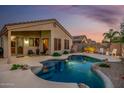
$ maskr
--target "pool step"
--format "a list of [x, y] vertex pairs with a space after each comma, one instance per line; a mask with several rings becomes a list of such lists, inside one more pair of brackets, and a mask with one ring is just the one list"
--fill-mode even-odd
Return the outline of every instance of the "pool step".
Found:
[[36, 75], [42, 75], [47, 74], [51, 72], [55, 71], [55, 67], [53, 67], [49, 68], [49, 69], [45, 71], [45, 69], [43, 72], [43, 70]]
[[42, 74], [42, 78], [47, 79], [49, 79], [53, 76], [54, 72], [50, 72], [46, 74]]

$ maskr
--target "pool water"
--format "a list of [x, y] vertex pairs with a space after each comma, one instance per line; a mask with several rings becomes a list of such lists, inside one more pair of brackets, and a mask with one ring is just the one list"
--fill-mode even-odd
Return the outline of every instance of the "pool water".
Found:
[[68, 61], [62, 60], [50, 60], [42, 62], [43, 66], [44, 64], [44, 69], [37, 74], [38, 77], [39, 75], [39, 77], [44, 79], [47, 80], [58, 82], [75, 83], [84, 83], [90, 87], [93, 88], [103, 88], [104, 86], [104, 84], [102, 80], [98, 75], [93, 72], [92, 72], [91, 68], [92, 64], [96, 63], [96, 62], [100, 60], [94, 60], [91, 58], [86, 57], [88, 58], [85, 57], [87, 56], [70, 56], [68, 59]]

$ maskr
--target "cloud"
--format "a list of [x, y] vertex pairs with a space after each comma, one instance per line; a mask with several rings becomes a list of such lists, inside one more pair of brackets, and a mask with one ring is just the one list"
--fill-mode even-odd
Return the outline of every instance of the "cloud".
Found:
[[101, 22], [106, 24], [110, 26], [118, 24], [123, 19], [124, 15], [124, 6], [120, 5], [122, 6], [117, 5], [119, 6], [115, 5], [73, 5], [71, 6], [54, 6], [54, 9], [61, 11], [63, 11], [70, 14], [74, 14], [86, 17], [90, 19], [94, 19], [93, 20]]

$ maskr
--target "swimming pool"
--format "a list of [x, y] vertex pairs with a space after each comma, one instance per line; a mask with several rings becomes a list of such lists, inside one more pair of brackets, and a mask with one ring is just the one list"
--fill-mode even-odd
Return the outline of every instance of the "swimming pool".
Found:
[[83, 83], [87, 85], [92, 88], [103, 88], [104, 86], [103, 80], [96, 74], [91, 70], [91, 68], [92, 64], [101, 62], [101, 60], [95, 59], [90, 57], [79, 55], [72, 55], [67, 58], [69, 59], [63, 60], [54, 59], [52, 60], [48, 60], [40, 63], [43, 64], [43, 69], [38, 74], [37, 72], [37, 76], [41, 78], [46, 80], [58, 82], [75, 83]]

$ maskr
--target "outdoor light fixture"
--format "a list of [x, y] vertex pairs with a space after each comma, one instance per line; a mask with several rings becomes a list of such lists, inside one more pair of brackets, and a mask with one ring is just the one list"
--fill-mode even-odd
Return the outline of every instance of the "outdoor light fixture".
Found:
[[25, 39], [24, 42], [25, 44], [29, 44], [29, 40], [27, 39]]
[[11, 36], [11, 41], [13, 41], [16, 37], [17, 36]]

